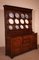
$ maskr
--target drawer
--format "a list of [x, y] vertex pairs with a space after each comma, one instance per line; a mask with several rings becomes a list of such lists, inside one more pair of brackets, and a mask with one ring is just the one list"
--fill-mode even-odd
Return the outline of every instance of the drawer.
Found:
[[23, 45], [22, 48], [22, 52], [26, 51], [27, 53], [27, 51], [32, 49], [32, 45], [28, 45], [30, 44], [26, 45]]
[[25, 35], [23, 38], [23, 43], [31, 43], [32, 37], [31, 35], [31, 37], [29, 36], [26, 37]]

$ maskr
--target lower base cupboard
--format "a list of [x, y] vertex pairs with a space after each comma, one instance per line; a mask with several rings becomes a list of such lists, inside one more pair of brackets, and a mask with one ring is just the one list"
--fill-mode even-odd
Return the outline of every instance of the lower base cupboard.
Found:
[[12, 58], [16, 56], [25, 52], [30, 51], [34, 49], [37, 49], [37, 33], [31, 33], [33, 34], [28, 34], [23, 36], [19, 36], [13, 37], [8, 36], [6, 39], [6, 45], [5, 43], [6, 47], [5, 46], [6, 49], [6, 55], [10, 56]]

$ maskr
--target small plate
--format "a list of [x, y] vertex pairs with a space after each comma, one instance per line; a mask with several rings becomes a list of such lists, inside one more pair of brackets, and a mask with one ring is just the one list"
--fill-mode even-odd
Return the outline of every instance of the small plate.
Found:
[[27, 25], [25, 25], [25, 28], [28, 29], [30, 27]]
[[25, 18], [25, 23], [28, 24], [29, 24], [29, 21], [26, 19]]
[[20, 23], [23, 24], [24, 24], [24, 20], [22, 19], [20, 19]]
[[11, 11], [9, 14], [9, 17], [14, 18], [14, 15]]
[[19, 13], [15, 13], [15, 17], [18, 18], [19, 18]]
[[14, 24], [14, 23], [13, 19], [10, 19], [8, 20], [10, 24]]
[[24, 18], [24, 14], [21, 14], [21, 18]]
[[17, 29], [19, 29], [19, 26], [17, 25], [14, 27]]
[[28, 14], [25, 14], [25, 18], [29, 19], [28, 18]]
[[10, 24], [8, 28], [10, 29], [8, 30], [13, 30], [13, 28]]
[[15, 19], [15, 23], [18, 24], [19, 24], [19, 20], [17, 19]]
[[21, 27], [19, 28], [24, 29], [24, 26], [22, 25], [19, 26]]

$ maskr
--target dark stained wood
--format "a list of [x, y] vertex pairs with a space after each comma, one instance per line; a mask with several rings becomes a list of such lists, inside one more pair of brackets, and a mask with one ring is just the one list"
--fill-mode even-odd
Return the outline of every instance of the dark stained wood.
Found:
[[[4, 5], [4, 17], [5, 17], [5, 54], [9, 56], [12, 58], [15, 56], [19, 55], [18, 55], [28, 51], [30, 51], [34, 49], [37, 49], [37, 33], [35, 33], [32, 31], [32, 9], [28, 9], [28, 8], [16, 7], [16, 6], [9, 6], [9, 5]], [[9, 30], [8, 27], [10, 24], [8, 23], [8, 20], [10, 17], [9, 17], [9, 12], [13, 12], [15, 14], [16, 12], [19, 13], [19, 15], [22, 13], [24, 14], [27, 13], [29, 17], [28, 17], [29, 24], [28, 25], [29, 25], [29, 29], [24, 28], [24, 29], [18, 29], [19, 30], [15, 29], [15, 27], [13, 28], [13, 30]], [[26, 25], [24, 22], [23, 26]], [[18, 18], [20, 21], [21, 17], [20, 18]], [[15, 23], [12, 26], [14, 25], [15, 26], [16, 24]], [[11, 19], [15, 19], [15, 17]], [[21, 24], [18, 24], [21, 25]], [[25, 18], [24, 19], [25, 20]], [[20, 22], [19, 22], [20, 23]]]

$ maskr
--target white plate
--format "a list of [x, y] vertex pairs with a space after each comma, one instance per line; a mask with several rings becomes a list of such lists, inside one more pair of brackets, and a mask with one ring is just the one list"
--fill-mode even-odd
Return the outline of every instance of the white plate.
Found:
[[22, 19], [20, 19], [20, 23], [23, 24], [24, 24], [24, 20]]
[[10, 24], [8, 28], [10, 29], [8, 30], [13, 30], [13, 28]]
[[21, 18], [24, 18], [24, 14], [21, 14]]
[[30, 27], [27, 25], [25, 25], [25, 28], [28, 29]]
[[19, 18], [19, 13], [15, 13], [15, 17], [18, 18]]
[[26, 19], [25, 18], [25, 23], [28, 24], [29, 24], [29, 21]]
[[15, 23], [18, 24], [19, 24], [19, 20], [17, 19], [15, 19]]
[[19, 29], [19, 26], [17, 25], [14, 27], [17, 29]]
[[11, 11], [9, 14], [9, 17], [14, 18], [14, 15]]
[[13, 19], [10, 19], [8, 20], [10, 24], [14, 24], [14, 23]]
[[25, 14], [25, 18], [29, 19], [28, 18], [28, 14]]
[[24, 29], [24, 26], [22, 25], [19, 26], [21, 27], [19, 28]]

